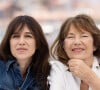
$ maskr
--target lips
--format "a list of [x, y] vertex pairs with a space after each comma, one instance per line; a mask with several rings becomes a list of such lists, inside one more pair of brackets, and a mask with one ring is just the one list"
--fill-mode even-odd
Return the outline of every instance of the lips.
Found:
[[83, 48], [73, 48], [72, 51], [76, 52], [80, 52], [84, 50]]
[[22, 51], [26, 51], [28, 49], [24, 48], [18, 48], [15, 50]]

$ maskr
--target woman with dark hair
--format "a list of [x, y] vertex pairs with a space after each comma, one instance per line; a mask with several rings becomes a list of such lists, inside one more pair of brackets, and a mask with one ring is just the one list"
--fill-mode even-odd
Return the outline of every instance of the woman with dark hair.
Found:
[[0, 48], [0, 90], [2, 89], [3, 90], [48, 90], [49, 88], [47, 80], [48, 74], [49, 76], [50, 67], [48, 59], [49, 57], [49, 50], [47, 42], [42, 31], [42, 29], [38, 22], [32, 17], [30, 16], [24, 15], [22, 16], [18, 16], [11, 21], [8, 27], [4, 37], [1, 43]]
[[52, 66], [50, 75], [48, 79], [49, 79], [50, 86], [50, 90], [100, 90], [100, 31], [95, 24], [93, 20], [90, 16], [81, 14], [74, 17], [68, 18], [63, 24], [57, 38], [52, 46], [51, 55], [57, 60], [51, 60], [50, 62]]

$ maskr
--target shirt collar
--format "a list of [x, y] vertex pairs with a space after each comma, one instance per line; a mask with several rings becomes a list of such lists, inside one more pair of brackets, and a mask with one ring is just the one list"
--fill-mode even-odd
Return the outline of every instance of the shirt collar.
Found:
[[32, 66], [32, 64], [30, 64], [28, 68], [27, 73], [29, 73]]
[[96, 57], [94, 57], [93, 65], [92, 68], [94, 68], [98, 69], [100, 67], [99, 63], [99, 59]]
[[6, 65], [7, 69], [6, 67], [7, 71], [8, 71], [10, 67], [14, 62], [15, 64], [15, 60], [8, 60], [6, 63]]
[[[15, 61], [17, 60], [8, 60], [6, 63], [6, 68], [7, 66], [6, 70], [8, 71], [11, 65], [17, 62]], [[29, 73], [32, 65], [31, 63], [27, 71]]]

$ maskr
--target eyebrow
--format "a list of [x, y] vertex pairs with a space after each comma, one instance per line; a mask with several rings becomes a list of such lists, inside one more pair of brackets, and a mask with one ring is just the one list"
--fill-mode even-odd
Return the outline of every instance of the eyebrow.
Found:
[[[82, 34], [87, 34], [89, 33], [83, 32], [79, 32]], [[69, 33], [66, 35], [74, 35], [74, 33]]]
[[69, 33], [66, 35], [74, 35], [74, 33]]

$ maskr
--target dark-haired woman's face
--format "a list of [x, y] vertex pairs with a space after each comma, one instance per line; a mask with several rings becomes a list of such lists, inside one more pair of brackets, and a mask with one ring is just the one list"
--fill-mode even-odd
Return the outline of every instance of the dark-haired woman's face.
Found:
[[18, 60], [24, 60], [22, 61], [27, 60], [31, 60], [32, 56], [35, 52], [36, 48], [36, 42], [35, 38], [31, 32], [27, 27], [28, 26], [23, 26], [25, 27], [21, 29], [24, 29], [20, 31], [22, 32], [14, 32], [11, 37], [10, 42], [10, 47], [12, 55]]
[[95, 50], [96, 49], [93, 44], [93, 38], [91, 34], [91, 33], [88, 32], [84, 30], [81, 31], [83, 32], [79, 32], [72, 24], [67, 35], [64, 41], [64, 47], [65, 51], [67, 54], [69, 58], [74, 59], [72, 58], [77, 59], [84, 59], [82, 60], [86, 59], [93, 58], [93, 53]]

